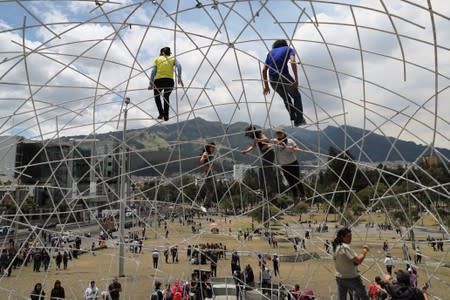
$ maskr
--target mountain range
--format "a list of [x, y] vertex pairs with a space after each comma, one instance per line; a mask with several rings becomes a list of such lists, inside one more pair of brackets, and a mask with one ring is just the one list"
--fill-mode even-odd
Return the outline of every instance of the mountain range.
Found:
[[[225, 124], [215, 121], [208, 121], [201, 118], [196, 118], [175, 124], [161, 124], [147, 128], [127, 130], [126, 136], [128, 145], [136, 150], [131, 157], [131, 168], [134, 174], [144, 176], [153, 176], [163, 173], [167, 175], [181, 172], [201, 172], [198, 159], [206, 142], [216, 142], [220, 164], [226, 171], [232, 169], [233, 164], [240, 163], [251, 164], [256, 162], [258, 154], [256, 150], [250, 155], [243, 155], [237, 150], [247, 148], [253, 141], [243, 135], [244, 130], [248, 123], [238, 122], [231, 124]], [[301, 161], [317, 160], [321, 155], [327, 155], [331, 146], [341, 151], [346, 148], [356, 160], [364, 162], [375, 162], [400, 161], [411, 162], [422, 156], [428, 156], [433, 155], [434, 151], [426, 146], [378, 134], [359, 128], [346, 125], [337, 127], [329, 126], [322, 130], [311, 130], [307, 128], [284, 128], [289, 136], [293, 137], [304, 151], [298, 156]], [[121, 132], [113, 132], [106, 134], [99, 134], [95, 137], [101, 140], [114, 138], [121, 139]], [[450, 159], [450, 149], [436, 148], [440, 154]], [[270, 136], [275, 136], [271, 130], [264, 130]]]

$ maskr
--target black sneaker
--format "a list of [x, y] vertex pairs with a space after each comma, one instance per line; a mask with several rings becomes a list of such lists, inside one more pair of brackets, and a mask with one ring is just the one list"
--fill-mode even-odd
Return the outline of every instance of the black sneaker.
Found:
[[160, 114], [157, 118], [158, 119], [163, 119], [163, 115]]
[[305, 119], [301, 119], [303, 120], [297, 121], [294, 122], [294, 126], [297, 127], [304, 125], [305, 125], [307, 124]]
[[169, 116], [167, 114], [165, 117], [164, 115], [164, 120], [167, 121], [169, 120]]

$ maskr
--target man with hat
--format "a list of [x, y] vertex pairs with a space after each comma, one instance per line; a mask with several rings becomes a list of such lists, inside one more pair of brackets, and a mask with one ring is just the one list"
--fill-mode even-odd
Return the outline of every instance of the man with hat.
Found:
[[303, 185], [300, 180], [300, 168], [299, 163], [296, 156], [296, 153], [302, 151], [291, 138], [288, 138], [284, 128], [275, 128], [276, 135], [276, 139], [272, 139], [271, 141], [274, 145], [277, 160], [281, 167], [283, 172], [283, 174], [289, 184], [289, 188], [292, 192], [293, 196], [293, 204], [296, 205], [301, 199], [305, 197], [305, 193]]
[[392, 278], [389, 274], [385, 276], [385, 281], [380, 283], [381, 285], [391, 297], [392, 300], [426, 300], [424, 294], [421, 290], [410, 285], [410, 273], [405, 270], [401, 269], [395, 272], [397, 280], [394, 282], [390, 282]]

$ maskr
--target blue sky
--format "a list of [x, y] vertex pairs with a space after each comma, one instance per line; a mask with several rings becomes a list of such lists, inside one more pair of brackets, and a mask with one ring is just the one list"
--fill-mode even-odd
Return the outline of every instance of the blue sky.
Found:
[[[304, 109], [309, 123], [315, 124], [327, 118], [328, 122], [312, 129], [319, 129], [329, 125], [350, 125], [420, 143], [450, 147], [448, 138], [450, 106], [444, 99], [448, 99], [449, 71], [449, 10], [441, 1], [431, 1], [434, 9], [437, 35], [438, 69], [434, 69], [434, 44], [430, 16], [426, 9], [427, 1], [416, 0], [414, 5], [400, 1], [389, 1], [384, 8], [378, 1], [351, 1], [356, 6], [350, 7], [350, 1], [341, 1], [341, 5], [325, 1], [218, 1], [218, 9], [212, 9], [210, 1], [202, 1], [205, 7], [195, 8], [196, 1], [160, 1], [156, 4], [138, 1], [107, 3], [99, 7], [88, 1], [21, 1], [24, 8], [15, 2], [0, 2], [0, 60], [2, 124], [1, 134], [13, 134], [18, 123], [34, 137], [55, 137], [57, 125], [60, 134], [102, 132], [116, 130], [121, 98], [131, 96], [130, 126], [136, 128], [156, 125], [153, 97], [146, 89], [149, 63], [162, 46], [170, 45], [183, 66], [185, 89], [179, 87], [173, 95], [172, 116], [177, 113], [180, 120], [197, 117], [229, 123], [239, 121], [258, 124], [267, 128], [290, 124], [281, 99], [272, 92], [267, 98], [262, 95], [260, 70], [267, 51], [274, 39], [287, 38], [297, 52]], [[23, 61], [22, 26], [24, 15], [28, 25], [38, 26], [26, 29], [25, 43], [28, 51], [35, 50]], [[440, 92], [436, 98], [435, 81]], [[26, 10], [40, 19], [36, 21]], [[17, 30], [5, 31], [8, 26]], [[258, 10], [260, 15], [252, 19]]]

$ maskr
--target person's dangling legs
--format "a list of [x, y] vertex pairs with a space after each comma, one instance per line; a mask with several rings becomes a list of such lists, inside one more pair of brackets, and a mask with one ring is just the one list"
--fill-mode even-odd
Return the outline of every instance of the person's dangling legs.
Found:
[[[159, 116], [158, 114], [158, 119], [163, 119], [164, 115], [164, 113], [161, 102], [161, 92], [160, 88], [155, 86], [154, 91], [154, 96], [155, 102], [158, 110]], [[156, 86], [156, 82], [159, 80], [155, 80], [155, 84]]]
[[299, 192], [297, 188], [298, 175], [296, 173], [296, 168], [292, 165], [283, 165], [282, 167], [283, 173], [287, 181], [292, 192], [293, 198], [293, 204], [296, 205], [299, 201], [300, 197], [299, 196]]
[[301, 95], [297, 88], [294, 88], [290, 83], [286, 88], [287, 94], [288, 92], [289, 97], [293, 99], [293, 106], [290, 108], [294, 111], [295, 117], [295, 122], [296, 126], [305, 124], [306, 122], [303, 115], [303, 111], [302, 100]]
[[169, 118], [169, 112], [170, 102], [169, 98], [174, 86], [174, 80], [172, 79], [166, 79], [164, 90], [164, 120], [166, 120], [166, 122]]
[[294, 126], [299, 126], [305, 124], [305, 121], [303, 115], [303, 111], [301, 95], [297, 88], [292, 87], [293, 78], [290, 76], [284, 76], [286, 77], [281, 77], [276, 81], [271, 83], [272, 87], [280, 96], [283, 100], [285, 106], [289, 113], [291, 121], [294, 121]]
[[171, 91], [167, 92], [167, 89], [165, 89], [164, 92], [164, 109], [163, 107], [164, 113], [164, 119], [166, 122], [169, 118], [169, 106], [170, 108], [169, 98]]
[[[155, 100], [158, 110], [159, 114], [158, 119], [162, 119], [163, 117], [166, 122], [169, 118], [169, 116], [170, 98], [169, 98], [174, 86], [174, 82], [173, 79], [169, 78], [159, 78], [154, 81], [155, 89], [154, 91], [155, 95]], [[163, 93], [164, 103], [164, 108], [162, 107], [161, 98], [161, 93]]]
[[296, 118], [295, 111], [288, 94], [287, 90], [287, 86], [289, 83], [281, 77], [280, 77], [275, 81], [271, 81], [270, 83], [272, 87], [276, 92], [281, 97], [290, 116], [290, 120], [295, 122]]
[[208, 174], [206, 179], [205, 180], [205, 184], [206, 192], [204, 206], [207, 209], [212, 207], [213, 200], [215, 195], [215, 187], [214, 180], [211, 174]]

